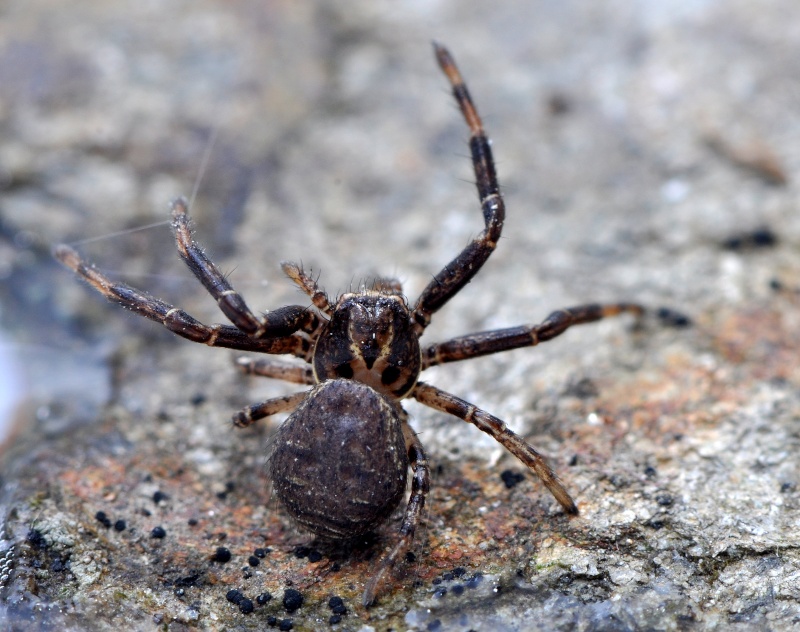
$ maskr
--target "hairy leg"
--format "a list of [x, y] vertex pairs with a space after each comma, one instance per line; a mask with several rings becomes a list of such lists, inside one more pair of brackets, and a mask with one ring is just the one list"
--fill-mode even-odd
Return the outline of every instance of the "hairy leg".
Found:
[[452, 91], [470, 131], [469, 142], [479, 199], [484, 218], [485, 228], [461, 253], [440, 271], [423, 291], [412, 314], [416, 334], [420, 335], [430, 322], [432, 315], [461, 290], [477, 273], [495, 249], [501, 234], [505, 217], [505, 206], [500, 193], [489, 139], [483, 129], [482, 123], [465, 84], [451, 55], [444, 47], [434, 44], [437, 61], [451, 84]]
[[211, 346], [224, 347], [247, 351], [280, 354], [291, 354], [305, 359], [310, 354], [311, 342], [302, 334], [293, 334], [275, 338], [253, 339], [235, 327], [216, 324], [209, 326], [202, 323], [186, 312], [148, 294], [126, 284], [111, 281], [90, 264], [84, 261], [77, 252], [68, 246], [61, 245], [54, 248], [54, 255], [59, 262], [73, 271], [107, 299], [155, 322], [159, 323], [174, 333], [189, 340]]
[[422, 513], [430, 486], [430, 472], [426, 454], [420, 441], [408, 424], [404, 424], [404, 433], [410, 466], [413, 472], [411, 492], [398, 540], [379, 562], [363, 593], [362, 602], [365, 607], [373, 604], [379, 589], [386, 576], [405, 555], [411, 544]]
[[532, 471], [544, 484], [568, 514], [576, 515], [578, 510], [573, 500], [551, 468], [546, 463], [544, 457], [515, 433], [509, 429], [502, 420], [451, 394], [424, 383], [418, 383], [411, 394], [417, 400], [430, 407], [453, 415], [476, 426], [499, 442]]
[[589, 304], [556, 311], [552, 313], [540, 324], [529, 326], [522, 326], [476, 333], [435, 344], [430, 345], [422, 351], [423, 369], [445, 363], [463, 360], [524, 347], [533, 346], [557, 337], [573, 326], [597, 321], [604, 318], [630, 312], [639, 318], [645, 311], [641, 305], [629, 303], [615, 303], [613, 304]]
[[180, 255], [195, 276], [204, 286], [215, 300], [223, 313], [239, 330], [254, 338], [287, 336], [299, 330], [311, 333], [318, 327], [318, 318], [314, 313], [301, 306], [288, 306], [258, 316], [249, 308], [243, 298], [231, 285], [215, 264], [211, 261], [200, 246], [194, 241], [190, 225], [186, 200], [181, 197], [172, 202], [172, 225]]

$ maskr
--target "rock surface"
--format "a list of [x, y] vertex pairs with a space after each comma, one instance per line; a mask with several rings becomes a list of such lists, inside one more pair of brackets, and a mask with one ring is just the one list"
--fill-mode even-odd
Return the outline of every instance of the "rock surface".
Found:
[[[0, 279], [3, 361], [15, 365], [0, 387], [15, 404], [3, 443], [0, 551], [4, 630], [232, 629], [455, 630], [793, 629], [800, 619], [800, 231], [796, 174], [800, 173], [799, 5], [794, 1], [572, 2], [424, 2], [395, 7], [358, 0], [340, 8], [324, 2], [61, 3], [35, 0], [0, 7]], [[434, 467], [433, 487], [414, 555], [375, 608], [365, 611], [358, 602], [376, 553], [392, 541], [396, 519], [364, 545], [345, 552], [315, 545], [270, 501], [263, 466], [269, 427], [233, 430], [229, 415], [244, 405], [291, 391], [292, 386], [239, 376], [228, 352], [191, 344], [102, 300], [51, 261], [51, 245], [69, 241], [103, 270], [214, 323], [223, 317], [176, 256], [166, 219], [169, 199], [195, 191], [197, 237], [256, 309], [298, 302], [298, 293], [277, 267], [280, 260], [303, 260], [332, 296], [380, 273], [398, 276], [411, 298], [482, 227], [461, 122], [430, 52], [430, 39], [444, 42], [456, 56], [492, 138], [509, 213], [504, 238], [482, 273], [436, 317], [426, 340], [542, 320], [553, 309], [593, 301], [632, 300], [680, 309], [692, 318], [692, 328], [668, 328], [651, 316], [635, 329], [628, 317], [580, 327], [540, 347], [433, 369], [424, 378], [498, 415], [547, 455], [579, 502], [581, 516], [570, 520], [520, 464], [480, 431], [415, 404], [407, 406]]]

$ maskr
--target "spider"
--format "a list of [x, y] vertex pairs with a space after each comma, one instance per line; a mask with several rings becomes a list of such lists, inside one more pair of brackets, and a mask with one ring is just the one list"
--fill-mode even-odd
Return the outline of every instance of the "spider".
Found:
[[179, 198], [171, 204], [172, 226], [180, 255], [233, 325], [205, 325], [184, 311], [125, 284], [112, 282], [65, 244], [55, 248], [56, 258], [108, 299], [160, 324], [181, 337], [206, 345], [267, 354], [296, 356], [306, 363], [300, 365], [273, 358], [236, 360], [243, 372], [310, 386], [308, 390], [254, 404], [235, 414], [232, 422], [241, 428], [277, 413], [291, 413], [277, 431], [267, 466], [274, 493], [287, 512], [304, 528], [326, 541], [347, 541], [374, 529], [387, 520], [406, 495], [409, 469], [411, 473], [411, 489], [397, 538], [378, 561], [363, 593], [363, 605], [372, 605], [389, 572], [408, 551], [429, 492], [430, 472], [425, 449], [410, 425], [400, 400], [410, 398], [476, 426], [504, 446], [542, 481], [568, 515], [579, 513], [575, 503], [543, 456], [496, 417], [458, 397], [419, 380], [419, 373], [434, 366], [538, 344], [555, 338], [573, 326], [624, 313], [641, 316], [646, 309], [635, 303], [589, 304], [556, 311], [539, 324], [480, 332], [421, 347], [419, 340], [434, 315], [472, 279], [494, 251], [504, 226], [505, 208], [497, 180], [490, 143], [472, 99], [449, 51], [434, 43], [435, 56], [449, 83], [470, 133], [469, 144], [485, 229], [433, 278], [412, 308], [403, 296], [399, 281], [378, 278], [371, 289], [342, 294], [334, 302], [298, 264], [282, 262], [282, 269], [310, 298], [315, 309], [294, 304], [261, 314], [254, 312], [192, 237], [186, 200]]

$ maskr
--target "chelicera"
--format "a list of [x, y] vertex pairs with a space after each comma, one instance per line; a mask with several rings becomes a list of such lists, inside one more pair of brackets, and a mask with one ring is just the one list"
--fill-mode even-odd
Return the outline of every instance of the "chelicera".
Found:
[[234, 415], [234, 424], [241, 427], [278, 413], [291, 413], [279, 429], [267, 464], [274, 492], [285, 510], [303, 527], [320, 538], [336, 541], [350, 540], [383, 524], [406, 496], [409, 469], [412, 487], [396, 541], [381, 557], [363, 593], [364, 605], [372, 604], [386, 576], [409, 549], [429, 491], [430, 471], [425, 451], [400, 403], [406, 397], [472, 424], [495, 439], [537, 475], [568, 514], [579, 513], [573, 499], [540, 454], [498, 418], [441, 389], [419, 381], [419, 373], [433, 366], [538, 344], [555, 338], [572, 326], [623, 313], [644, 314], [644, 308], [634, 303], [589, 304], [553, 312], [539, 324], [476, 333], [421, 347], [419, 341], [432, 317], [473, 278], [496, 248], [506, 218], [489, 141], [466, 86], [448, 50], [434, 44], [436, 59], [447, 78], [470, 133], [469, 143], [485, 229], [435, 276], [412, 307], [406, 300], [396, 279], [378, 279], [370, 289], [344, 294], [334, 302], [297, 263], [282, 263], [283, 272], [309, 296], [314, 307], [292, 305], [261, 314], [253, 312], [192, 237], [186, 200], [179, 199], [172, 203], [172, 225], [180, 255], [233, 325], [204, 325], [186, 312], [122, 283], [112, 282], [68, 246], [56, 247], [55, 256], [106, 298], [160, 324], [180, 336], [199, 343], [257, 353], [296, 356], [302, 364], [274, 358], [238, 359], [239, 366], [247, 373], [311, 386], [309, 390], [252, 405]]

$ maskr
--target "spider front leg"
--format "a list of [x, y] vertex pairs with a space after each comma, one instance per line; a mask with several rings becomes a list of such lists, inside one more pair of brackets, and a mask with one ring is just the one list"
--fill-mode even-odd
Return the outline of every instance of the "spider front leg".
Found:
[[430, 471], [426, 455], [423, 446], [414, 432], [407, 423], [404, 423], [403, 430], [406, 442], [409, 462], [413, 475], [410, 495], [403, 522], [400, 529], [400, 536], [397, 542], [379, 562], [373, 575], [366, 587], [362, 597], [362, 602], [365, 607], [372, 605], [380, 587], [386, 576], [405, 555], [411, 544], [422, 513], [430, 486]]
[[557, 476], [537, 451], [509, 428], [502, 420], [451, 394], [424, 383], [418, 383], [410, 395], [420, 402], [437, 410], [451, 414], [476, 426], [500, 443], [531, 470], [535, 473], [568, 514], [577, 515], [579, 511], [572, 498], [563, 486]]
[[482, 127], [482, 123], [465, 84], [449, 52], [442, 46], [434, 44], [436, 56], [441, 68], [451, 83], [452, 91], [470, 131], [469, 142], [479, 198], [486, 228], [454, 259], [441, 270], [423, 291], [412, 314], [415, 331], [419, 336], [430, 322], [432, 314], [437, 311], [474, 277], [494, 250], [500, 237], [505, 217], [505, 206], [500, 193], [489, 139]]
[[[172, 332], [186, 339], [211, 346], [223, 347], [247, 351], [277, 354], [291, 354], [304, 359], [310, 355], [311, 344], [308, 339], [297, 334], [259, 340], [251, 338], [235, 327], [216, 324], [211, 326], [205, 325], [186, 312], [126, 284], [111, 281], [90, 264], [84, 261], [74, 249], [65, 245], [58, 245], [53, 252], [55, 258], [63, 265], [71, 270], [109, 300], [162, 325]], [[295, 307], [283, 308], [292, 312]], [[280, 315], [279, 309], [274, 314]], [[303, 310], [302, 306], [295, 309]]]
[[252, 311], [241, 296], [193, 239], [189, 220], [187, 203], [184, 198], [177, 198], [171, 205], [173, 229], [180, 256], [215, 300], [223, 313], [238, 329], [254, 338], [285, 336], [300, 330], [310, 333], [317, 329], [319, 321], [315, 314], [300, 306], [288, 306], [257, 317]]
[[597, 321], [607, 317], [628, 313], [634, 314], [638, 318], [645, 314], [645, 308], [640, 305], [632, 303], [615, 303], [611, 304], [590, 304], [554, 311], [540, 324], [480, 332], [430, 345], [422, 351], [423, 370], [440, 364], [468, 359], [524, 347], [534, 346], [557, 337], [573, 326]]

